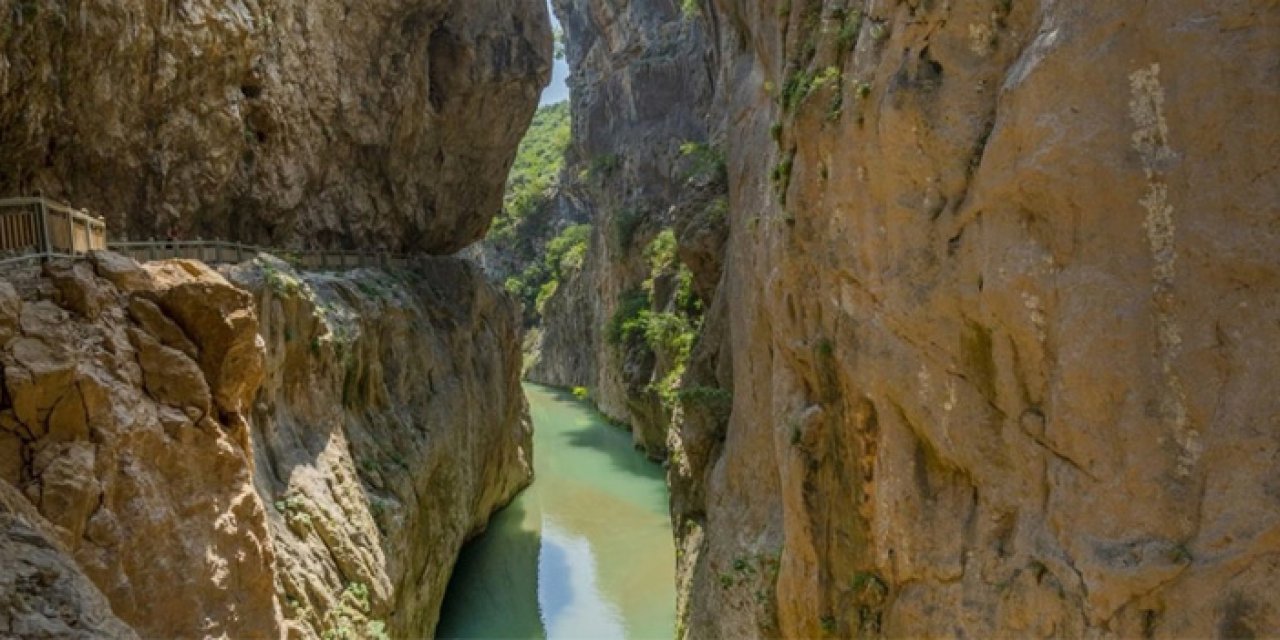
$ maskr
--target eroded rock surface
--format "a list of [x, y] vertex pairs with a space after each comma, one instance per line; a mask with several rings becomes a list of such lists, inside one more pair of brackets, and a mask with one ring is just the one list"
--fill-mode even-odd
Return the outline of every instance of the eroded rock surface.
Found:
[[[1280, 609], [1268, 594], [1280, 586], [1279, 398], [1268, 389], [1277, 365], [1280, 228], [1276, 223], [1277, 86], [1273, 67], [1280, 14], [1267, 2], [1133, 4], [1105, 2], [792, 2], [789, 14], [764, 1], [716, 1], [712, 18], [722, 25], [733, 231], [720, 295], [727, 298], [735, 406], [725, 442], [691, 474], [705, 498], [706, 525], [692, 585], [690, 637], [1017, 635], [1201, 637], [1267, 635], [1280, 627]], [[736, 570], [739, 562], [757, 564], [777, 580], [768, 586]]]
[[[91, 261], [57, 262], [0, 284], [4, 403], [0, 407], [0, 553], [25, 559], [0, 570], [0, 626], [20, 635], [154, 637], [314, 637], [348, 633], [422, 638], [431, 634], [459, 547], [531, 478], [530, 426], [519, 386], [518, 318], [513, 302], [459, 260], [431, 259], [395, 276], [377, 271], [302, 277], [283, 263], [265, 256], [220, 274], [199, 262], [170, 261], [141, 265], [101, 253]], [[85, 299], [96, 301], [94, 320], [85, 315]]]
[[254, 292], [267, 345], [267, 376], [253, 411], [256, 487], [272, 506], [268, 519], [278, 559], [277, 588], [291, 632], [310, 636], [337, 629], [370, 632], [381, 621], [392, 637], [431, 637], [453, 565], [464, 540], [482, 531], [492, 513], [532, 480], [532, 430], [520, 385], [519, 318], [515, 303], [486, 281], [478, 270], [460, 260], [428, 259], [412, 270], [394, 274], [368, 269], [341, 275], [300, 275], [271, 259], [230, 269], [230, 278]]
[[[629, 341], [611, 340], [606, 329], [628, 297], [647, 295], [646, 309], [657, 313], [674, 309], [676, 289], [670, 282], [653, 287], [654, 270], [644, 248], [664, 229], [675, 229], [683, 239], [700, 234], [718, 260], [726, 230], [724, 214], [712, 205], [724, 187], [717, 167], [698, 167], [699, 159], [689, 157], [688, 144], [714, 155], [709, 143], [710, 103], [714, 93], [714, 69], [707, 58], [712, 50], [705, 23], [685, 19], [676, 3], [615, 3], [592, 0], [557, 0], [554, 6], [567, 34], [566, 53], [572, 72], [573, 143], [561, 198], [574, 207], [588, 210], [594, 230], [585, 263], [546, 304], [542, 331], [532, 349], [537, 355], [528, 372], [530, 379], [553, 385], [587, 387], [602, 413], [631, 426], [637, 444], [654, 457], [665, 457], [670, 408], [664, 405], [656, 388], [672, 368], [671, 359], [649, 347], [642, 336]], [[696, 274], [714, 285], [719, 265], [714, 259]]]
[[0, 635], [21, 638], [133, 639], [138, 636], [114, 615], [104, 596], [75, 563], [69, 552], [58, 541], [59, 537], [28, 501], [10, 485], [0, 481]]
[[550, 71], [551, 35], [542, 0], [381, 0], [352, 4], [298, 0], [250, 0], [243, 2], [128, 0], [49, 2], [2, 0], [0, 11], [7, 18], [0, 42], [0, 193], [45, 193], [107, 216], [113, 237], [220, 237], [276, 246], [363, 247], [450, 253], [479, 238], [499, 208], [506, 174]]
[[[0, 283], [7, 339], [0, 354], [6, 394], [0, 417], [0, 458], [5, 459], [3, 480], [26, 497], [57, 537], [57, 545], [102, 592], [115, 615], [145, 637], [279, 635], [279, 616], [274, 591], [274, 559], [263, 504], [254, 490], [246, 424], [240, 414], [213, 398], [229, 388], [256, 391], [261, 380], [263, 353], [251, 298], [204, 265], [181, 261], [142, 268], [110, 257], [95, 261], [122, 287], [97, 274], [94, 261], [50, 262], [39, 275]], [[245, 319], [221, 341], [212, 340], [197, 325], [227, 313]], [[211, 379], [191, 355], [163, 344], [180, 338], [205, 366], [228, 373]], [[151, 316], [151, 329], [130, 319], [128, 308], [170, 309]], [[183, 296], [182, 289], [198, 286], [207, 295]], [[229, 308], [218, 301], [236, 300]]]
[[[673, 506], [681, 557], [681, 635], [694, 638], [891, 636], [1250, 637], [1280, 630], [1280, 610], [1270, 595], [1280, 586], [1280, 466], [1280, 399], [1272, 390], [1280, 337], [1280, 255], [1276, 58], [1280, 16], [1273, 3], [982, 2], [713, 0], [694, 4], [715, 51], [669, 48], [687, 76], [709, 60], [716, 72], [707, 133], [727, 148], [729, 242], [719, 256], [680, 234], [685, 264], [715, 264], [704, 326], [682, 385], [732, 392], [729, 418], [685, 398], [670, 435]], [[671, 20], [669, 7], [560, 1], [575, 69], [575, 145], [625, 139], [620, 167], [672, 144], [667, 136], [634, 141], [606, 131], [627, 115], [697, 107], [661, 92], [614, 93], [617, 65], [641, 49], [626, 44], [642, 27]], [[626, 363], [582, 356], [577, 326], [546, 336], [569, 352], [541, 371], [564, 377], [593, 362], [619, 380]], [[636, 267], [612, 260], [574, 300], [612, 301]], [[607, 200], [595, 220], [610, 220], [620, 201]], [[594, 313], [600, 327], [612, 311]]]

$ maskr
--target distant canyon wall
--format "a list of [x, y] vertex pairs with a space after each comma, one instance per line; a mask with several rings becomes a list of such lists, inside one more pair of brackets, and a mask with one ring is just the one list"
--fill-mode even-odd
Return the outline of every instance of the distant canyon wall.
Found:
[[[588, 387], [601, 412], [632, 427], [637, 445], [655, 457], [665, 457], [670, 413], [653, 388], [672, 365], [643, 345], [612, 342], [606, 330], [627, 297], [643, 289], [655, 274], [645, 247], [664, 229], [674, 229], [688, 251], [700, 247], [706, 257], [696, 274], [711, 287], [718, 278], [719, 256], [728, 231], [724, 220], [706, 218], [707, 201], [724, 189], [719, 178], [691, 179], [686, 144], [706, 145], [712, 133], [711, 102], [715, 94], [714, 47], [703, 22], [686, 19], [676, 3], [616, 3], [591, 0], [558, 0], [553, 4], [566, 33], [566, 53], [571, 70], [573, 141], [565, 174], [562, 199], [587, 210], [594, 229], [584, 265], [548, 300], [529, 378], [547, 384]], [[673, 304], [674, 289], [667, 281], [650, 294], [645, 307], [659, 313]]]

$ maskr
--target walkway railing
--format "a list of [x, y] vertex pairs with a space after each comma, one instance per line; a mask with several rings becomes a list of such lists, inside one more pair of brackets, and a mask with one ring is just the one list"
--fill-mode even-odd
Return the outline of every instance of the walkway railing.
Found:
[[107, 249], [106, 221], [83, 210], [78, 210], [42, 197], [0, 198], [0, 264], [19, 262], [42, 257], [74, 257], [94, 250]]
[[299, 251], [220, 241], [197, 240], [193, 241], [160, 241], [114, 242], [107, 244], [110, 250], [132, 258], [140, 262], [176, 258], [197, 260], [212, 264], [221, 263], [238, 263], [252, 258], [261, 253], [269, 253], [305, 270], [339, 270], [366, 267], [409, 267], [410, 257], [398, 254], [335, 250]]
[[408, 256], [383, 252], [324, 250], [298, 251], [214, 240], [159, 240], [108, 242], [105, 221], [82, 210], [77, 210], [52, 200], [39, 196], [0, 199], [0, 266], [53, 257], [77, 257], [96, 250], [112, 250], [141, 262], [174, 258], [198, 260], [208, 263], [239, 263], [263, 253], [275, 255], [304, 270], [341, 270], [365, 267], [408, 267], [411, 261]]

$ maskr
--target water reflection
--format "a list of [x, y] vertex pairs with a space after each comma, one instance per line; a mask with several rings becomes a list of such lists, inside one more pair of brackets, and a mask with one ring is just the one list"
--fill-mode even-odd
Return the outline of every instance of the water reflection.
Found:
[[464, 550], [443, 607], [439, 635], [445, 638], [672, 638], [674, 621], [674, 556], [662, 470], [632, 449], [630, 435], [608, 424], [570, 395], [530, 384], [526, 387], [535, 426], [536, 483], [491, 522], [489, 532]]

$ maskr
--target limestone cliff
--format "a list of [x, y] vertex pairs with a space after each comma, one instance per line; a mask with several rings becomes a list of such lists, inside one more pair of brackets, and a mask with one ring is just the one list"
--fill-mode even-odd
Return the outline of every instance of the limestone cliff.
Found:
[[368, 621], [385, 620], [391, 637], [430, 637], [455, 560], [464, 541], [484, 529], [491, 513], [508, 502], [532, 477], [531, 429], [520, 385], [519, 321], [515, 304], [462, 260], [427, 258], [412, 270], [391, 274], [370, 269], [341, 275], [297, 274], [281, 263], [267, 260], [230, 269], [231, 280], [253, 291], [267, 348], [267, 373], [253, 411], [254, 485], [270, 505], [268, 522], [277, 556], [276, 590], [290, 625], [312, 635], [340, 627], [367, 628]]
[[3, 481], [25, 495], [80, 569], [102, 592], [115, 615], [146, 637], [279, 635], [279, 609], [274, 596], [274, 556], [263, 503], [253, 488], [247, 418], [264, 369], [251, 297], [197, 262], [164, 263], [147, 270], [105, 253], [96, 261], [49, 263], [41, 273], [0, 280], [0, 336], [5, 394], [0, 416], [0, 456]]
[[249, 241], [269, 246], [375, 247], [448, 254], [479, 238], [499, 208], [506, 172], [550, 72], [551, 36], [542, 0], [375, 0], [358, 3], [269, 0], [170, 2], [166, 0], [0, 0], [0, 193], [42, 191], [107, 216], [114, 237], [164, 237], [168, 233]]
[[[325, 633], [418, 637], [432, 633], [453, 561], [465, 539], [483, 529], [489, 515], [530, 480], [530, 430], [519, 383], [518, 322], [513, 303], [461, 261], [425, 258], [410, 271], [301, 276], [269, 256], [226, 270], [233, 284], [201, 263], [180, 260], [140, 266], [108, 253], [92, 261], [52, 263], [39, 273], [0, 282], [0, 336], [5, 395], [0, 417], [0, 460], [5, 492], [26, 497], [5, 500], [6, 539], [42, 548], [49, 559], [0, 570], [3, 597], [37, 608], [77, 595], [87, 621], [110, 626], [113, 613], [144, 637], [317, 637]], [[34, 618], [16, 606], [5, 610], [13, 630]], [[33, 573], [49, 591], [26, 594]], [[94, 626], [67, 620], [70, 627], [92, 634]]]
[[[573, 139], [563, 197], [588, 211], [593, 227], [586, 261], [546, 304], [542, 331], [529, 378], [554, 385], [587, 387], [603, 413], [632, 427], [638, 445], [655, 457], [665, 456], [672, 403], [662, 401], [667, 384], [682, 367], [680, 348], [655, 348], [639, 329], [629, 334], [618, 327], [639, 313], [662, 314], [691, 325], [698, 320], [681, 311], [678, 263], [655, 263], [653, 251], [645, 251], [664, 231], [679, 236], [684, 247], [694, 247], [698, 236], [717, 259], [725, 233], [724, 211], [713, 204], [723, 190], [723, 177], [708, 127], [714, 76], [709, 41], [703, 22], [687, 18], [674, 3], [617, 3], [592, 0], [558, 0], [553, 4], [566, 31], [566, 53], [571, 70]], [[704, 277], [713, 285], [718, 275]]]
[[733, 413], [723, 436], [687, 426], [683, 438], [710, 445], [691, 455], [689, 519], [706, 524], [693, 553], [689, 636], [1069, 636], [1246, 637], [1280, 630], [1280, 608], [1270, 594], [1280, 589], [1280, 398], [1273, 392], [1280, 293], [1277, 156], [1280, 152], [1275, 71], [1280, 14], [1270, 2], [871, 2], [722, 0], [704, 7], [721, 30], [723, 116], [728, 126], [732, 232], [721, 286], [732, 353]]
[[[687, 92], [638, 91], [626, 64], [643, 55], [645, 27], [671, 22], [675, 3], [564, 2], [559, 3], [574, 68], [575, 144], [619, 152], [618, 167], [661, 156], [684, 132], [655, 130], [647, 139], [626, 138], [628, 116], [661, 112], [665, 121], [694, 121], [727, 151], [729, 241], [713, 258], [705, 316], [683, 380], [672, 431], [671, 482], [681, 562], [681, 635], [694, 638], [996, 636], [1253, 637], [1280, 630], [1280, 608], [1269, 594], [1280, 591], [1280, 405], [1270, 373], [1280, 367], [1280, 274], [1278, 86], [1275, 75], [1280, 11], [1266, 1], [1133, 3], [1024, 1], [724, 0], [683, 3], [713, 41], [710, 55], [695, 46], [667, 48], [684, 82], [710, 61], [715, 97], [690, 103]], [[584, 328], [547, 326], [543, 357], [562, 351], [546, 374], [573, 385], [599, 379], [603, 406], [617, 416], [626, 366], [598, 347], [573, 350]], [[606, 306], [641, 276], [602, 239], [593, 244], [595, 276], [561, 303], [602, 332], [613, 312]], [[681, 234], [680, 258], [692, 268], [703, 254]], [[605, 195], [596, 219], [609, 220], [621, 201]], [[656, 191], [658, 210], [680, 198]]]

